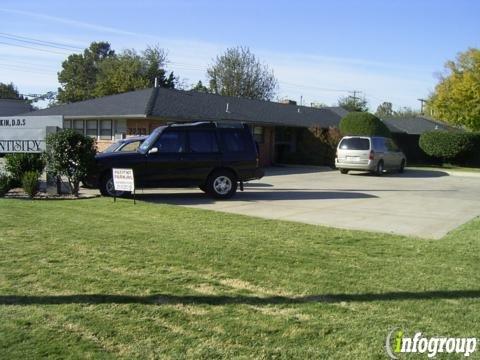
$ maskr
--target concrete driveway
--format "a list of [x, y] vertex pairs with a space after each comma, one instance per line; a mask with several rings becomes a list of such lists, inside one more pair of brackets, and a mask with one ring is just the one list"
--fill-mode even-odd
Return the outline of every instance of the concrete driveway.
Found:
[[280, 167], [267, 169], [264, 179], [247, 184], [244, 192], [238, 192], [234, 198], [226, 201], [216, 201], [193, 189], [157, 190], [138, 194], [139, 199], [153, 202], [166, 203], [266, 218], [286, 220], [351, 229], [385, 232], [429, 238], [440, 238], [455, 228], [480, 214], [480, 177], [466, 175], [458, 176], [439, 171], [409, 169], [403, 174], [387, 174], [381, 177], [377, 177], [358, 172], [343, 176], [337, 171], [311, 167]]

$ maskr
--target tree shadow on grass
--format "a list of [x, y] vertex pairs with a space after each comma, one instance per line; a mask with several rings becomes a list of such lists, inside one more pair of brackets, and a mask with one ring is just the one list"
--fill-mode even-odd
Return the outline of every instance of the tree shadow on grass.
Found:
[[0, 295], [0, 305], [48, 305], [81, 304], [93, 305], [98, 304], [133, 304], [156, 305], [176, 304], [191, 305], [221, 305], [236, 304], [259, 305], [295, 304], [318, 303], [361, 302], [390, 301], [421, 300], [452, 299], [480, 299], [480, 290], [440, 290], [438, 291], [414, 292], [398, 292], [351, 294], [330, 294], [301, 296], [297, 297], [274, 296], [264, 297], [258, 296], [236, 295], [174, 295], [158, 294], [147, 296], [96, 294], [58, 295], [46, 296], [24, 295]]

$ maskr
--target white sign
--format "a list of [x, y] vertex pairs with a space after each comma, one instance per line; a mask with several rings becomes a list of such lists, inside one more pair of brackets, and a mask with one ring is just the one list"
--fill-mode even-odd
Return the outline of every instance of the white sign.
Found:
[[0, 117], [0, 153], [12, 153], [16, 152], [33, 153], [38, 153], [45, 150], [46, 127], [63, 127], [63, 116], [14, 116], [12, 117]]
[[133, 192], [135, 189], [133, 169], [127, 169], [113, 168], [112, 171], [114, 186], [115, 191], [126, 191]]

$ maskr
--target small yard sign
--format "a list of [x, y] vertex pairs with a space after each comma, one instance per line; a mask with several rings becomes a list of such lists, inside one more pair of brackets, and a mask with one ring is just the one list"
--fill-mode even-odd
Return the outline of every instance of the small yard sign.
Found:
[[115, 191], [125, 191], [134, 192], [135, 189], [133, 169], [113, 168], [112, 171], [114, 186]]

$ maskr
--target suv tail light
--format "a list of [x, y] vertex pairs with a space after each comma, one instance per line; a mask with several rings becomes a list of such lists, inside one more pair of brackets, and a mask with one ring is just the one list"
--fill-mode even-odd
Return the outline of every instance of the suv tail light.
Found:
[[374, 160], [374, 154], [375, 154], [373, 150], [371, 150], [369, 154], [369, 160]]

